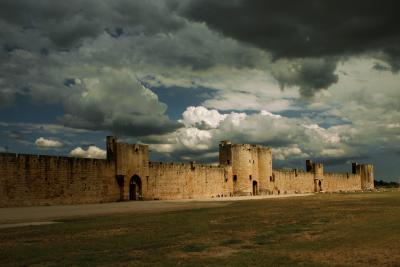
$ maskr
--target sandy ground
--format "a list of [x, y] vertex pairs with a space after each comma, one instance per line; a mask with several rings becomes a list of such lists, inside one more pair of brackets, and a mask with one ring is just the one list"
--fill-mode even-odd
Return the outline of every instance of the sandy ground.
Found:
[[257, 199], [276, 198], [295, 197], [311, 195], [312, 194], [297, 194], [293, 195], [276, 195], [220, 198], [180, 200], [141, 201], [117, 202], [110, 203], [52, 206], [19, 207], [13, 208], [0, 208], [0, 228], [18, 227], [20, 226], [49, 224], [61, 219], [83, 217], [121, 213], [130, 213], [157, 212], [213, 207], [222, 207], [228, 205], [233, 201], [239, 201]]

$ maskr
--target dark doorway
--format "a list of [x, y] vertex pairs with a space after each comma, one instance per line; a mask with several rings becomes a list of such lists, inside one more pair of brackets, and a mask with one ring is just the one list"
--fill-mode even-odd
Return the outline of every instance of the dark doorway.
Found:
[[317, 179], [315, 180], [314, 181], [314, 192], [321, 192], [322, 190], [322, 181]]
[[120, 193], [120, 201], [123, 201], [124, 199], [124, 175], [117, 175], [116, 177], [118, 185], [119, 185]]
[[136, 175], [135, 175], [131, 178], [129, 188], [129, 200], [141, 200], [142, 198], [142, 183], [140, 177]]
[[253, 183], [253, 195], [257, 195], [258, 194], [258, 190], [257, 181], [254, 181], [254, 179], [252, 185]]

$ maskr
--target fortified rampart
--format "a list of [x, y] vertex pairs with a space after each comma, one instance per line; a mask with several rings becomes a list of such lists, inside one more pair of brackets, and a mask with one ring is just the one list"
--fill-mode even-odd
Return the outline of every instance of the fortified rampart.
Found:
[[191, 163], [172, 163], [150, 162], [149, 169], [149, 178], [145, 181], [144, 188], [142, 189], [144, 197], [148, 199], [178, 199], [200, 198], [209, 197], [227, 197], [232, 195], [232, 181], [231, 168]]
[[115, 201], [119, 195], [119, 189], [116, 182], [113, 167], [113, 163], [107, 160], [95, 159], [85, 159], [64, 157], [44, 156], [4, 153], [0, 153], [0, 207], [11, 206], [46, 205], [105, 202]]
[[288, 194], [299, 193], [314, 192], [314, 175], [313, 173], [295, 169], [291, 170], [281, 169], [283, 170], [273, 170], [272, 178], [270, 176], [270, 182], [268, 188], [268, 192], [271, 194]]
[[69, 204], [109, 202], [127, 200], [182, 199], [237, 196], [267, 194], [284, 194], [329, 191], [327, 192], [366, 190], [373, 188], [373, 166], [369, 164], [352, 164], [352, 173], [325, 173], [322, 163], [306, 162], [306, 171], [298, 170], [272, 170], [272, 149], [260, 145], [234, 144], [224, 140], [219, 147], [219, 166], [190, 163], [166, 163], [149, 161], [149, 149], [147, 145], [119, 143], [115, 137], [109, 136], [107, 140], [107, 159], [83, 159], [79, 158], [5, 153], [0, 153], [0, 207], [15, 206]]

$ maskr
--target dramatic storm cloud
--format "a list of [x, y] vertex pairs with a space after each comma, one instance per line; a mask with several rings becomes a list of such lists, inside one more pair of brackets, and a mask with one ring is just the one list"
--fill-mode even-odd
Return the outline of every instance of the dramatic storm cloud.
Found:
[[283, 59], [302, 59], [297, 70], [295, 70], [295, 77], [280, 75], [275, 76], [283, 84], [299, 84], [306, 95], [310, 94], [309, 90], [325, 89], [338, 80], [334, 74], [337, 58], [369, 53], [388, 62], [392, 70], [397, 72], [400, 68], [400, 29], [400, 19], [398, 15], [400, 4], [397, 0], [386, 0], [382, 1], [370, 0], [341, 1], [331, 0], [324, 1], [314, 0], [302, 0], [298, 1], [284, 0], [246, 0], [228, 1], [192, 0], [182, 5], [181, 11], [184, 15], [197, 21], [202, 21], [217, 31], [246, 43], [252, 44], [271, 53], [276, 60]]
[[[321, 1], [317, 0], [301, 0], [297, 1], [285, 0], [245, 0], [227, 1], [193, 0], [183, 5], [183, 13], [190, 18], [204, 22], [227, 35], [270, 51], [275, 58], [295, 58], [352, 55], [356, 53], [370, 52], [374, 51], [387, 53], [392, 58], [391, 62], [398, 60], [400, 55], [398, 44], [400, 37], [398, 12], [400, 5], [397, 0], [385, 0], [381, 1], [369, 0], [340, 1], [334, 0]], [[392, 66], [396, 71], [399, 65], [393, 64]]]
[[171, 0], [72, 0], [67, 2], [43, 0], [5, 0], [0, 3], [0, 150], [33, 153], [61, 154], [82, 157], [104, 157], [104, 136], [115, 133], [128, 142], [149, 143], [154, 159], [216, 162], [218, 141], [229, 139], [238, 143], [259, 143], [273, 147], [275, 166], [299, 167], [306, 158], [325, 160], [333, 169], [348, 170], [348, 162], [356, 160], [375, 163], [378, 177], [396, 179], [395, 168], [400, 149], [400, 25], [398, 1], [336, 1], [238, 0], [226, 1], [192, 0], [185, 1]]
[[64, 103], [66, 114], [60, 119], [64, 124], [71, 127], [96, 130], [101, 129], [108, 130], [117, 134], [144, 135], [156, 132], [168, 132], [177, 127], [178, 123], [170, 121], [164, 114], [167, 106], [159, 102], [157, 96], [152, 91], [140, 84], [130, 72], [126, 70], [99, 69], [99, 75], [94, 78], [84, 78], [81, 80], [75, 79], [71, 89], [76, 91], [70, 94]]

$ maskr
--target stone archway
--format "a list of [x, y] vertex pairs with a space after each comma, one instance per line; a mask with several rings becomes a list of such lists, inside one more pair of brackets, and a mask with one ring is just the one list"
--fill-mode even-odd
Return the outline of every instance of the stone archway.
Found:
[[141, 200], [142, 198], [142, 183], [141, 179], [138, 175], [134, 175], [130, 180], [129, 187], [129, 200]]
[[322, 179], [317, 178], [317, 179], [314, 180], [314, 192], [322, 192], [323, 190], [323, 186]]

